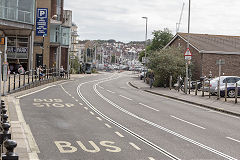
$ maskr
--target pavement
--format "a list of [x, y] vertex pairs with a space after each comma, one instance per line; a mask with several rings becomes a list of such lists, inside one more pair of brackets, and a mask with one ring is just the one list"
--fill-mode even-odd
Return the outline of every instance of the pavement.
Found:
[[166, 88], [154, 87], [150, 89], [149, 84], [145, 84], [143, 80], [139, 80], [139, 76], [132, 76], [136, 79], [128, 83], [135, 88], [154, 94], [158, 95], [177, 100], [185, 102], [203, 107], [217, 111], [229, 114], [240, 117], [240, 102], [236, 104], [235, 103], [233, 98], [228, 98], [227, 102], [226, 103], [223, 97], [219, 101], [216, 96], [211, 96], [210, 99], [208, 95], [202, 96], [200, 91], [199, 93], [198, 91], [198, 95], [194, 95], [194, 92], [191, 92], [191, 94], [186, 94], [181, 91], [178, 92], [177, 90], [173, 89]]

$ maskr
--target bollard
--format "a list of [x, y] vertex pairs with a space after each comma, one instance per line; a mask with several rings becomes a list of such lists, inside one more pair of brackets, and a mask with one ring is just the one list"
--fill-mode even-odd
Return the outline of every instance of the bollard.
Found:
[[171, 91], [172, 88], [172, 76], [170, 76], [169, 87]]
[[218, 80], [217, 93], [217, 100], [221, 99], [220, 98], [220, 81]]
[[16, 83], [15, 85], [16, 81], [16, 76], [14, 72], [14, 89], [15, 91]]
[[3, 123], [2, 126], [3, 131], [0, 133], [0, 144], [4, 144], [2, 143], [7, 139], [11, 139], [11, 133], [9, 132], [9, 128], [12, 126], [8, 123]]
[[34, 70], [32, 70], [32, 84], [34, 80], [33, 72], [34, 74]]
[[29, 77], [30, 79], [30, 70], [28, 73], [28, 86], [30, 82]]
[[2, 122], [5, 123], [10, 123], [6, 120], [8, 120], [8, 115], [6, 114], [4, 114], [0, 117], [2, 118]]
[[6, 108], [2, 108], [1, 110], [1, 114], [6, 114], [7, 112]]
[[189, 95], [191, 91], [191, 76], [189, 79], [189, 87], [188, 85], [189, 89]]
[[50, 70], [46, 69], [47, 79], [49, 78], [48, 75], [49, 77], [48, 73], [49, 75], [49, 71]]
[[238, 84], [236, 82], [235, 93], [235, 103], [237, 103], [238, 91]]
[[2, 160], [18, 160], [19, 158], [19, 157], [15, 152], [14, 154], [14, 150], [17, 146], [17, 143], [14, 141], [9, 139], [5, 141], [4, 144], [3, 144], [7, 151], [5, 152], [7, 153], [2, 155]]
[[209, 98], [211, 98], [210, 87], [211, 86], [210, 83], [210, 79], [208, 80], [209, 82], [208, 86]]
[[205, 79], [203, 79], [202, 84], [202, 97], [204, 97], [204, 91], [205, 87], [204, 89], [205, 83]]
[[10, 86], [11, 88], [10, 84], [11, 86], [10, 79], [11, 81], [11, 76], [9, 75], [8, 90], [8, 93], [10, 93], [10, 88], [11, 90]]
[[225, 96], [225, 101], [227, 101], [227, 81], [225, 84], [225, 93], [224, 98]]
[[19, 87], [20, 89], [21, 81], [21, 74], [19, 74]]
[[24, 75], [23, 86], [25, 86], [25, 80], [26, 76], [25, 78], [25, 72]]
[[180, 90], [180, 77], [178, 75], [178, 93]]
[[198, 88], [198, 84], [196, 79], [195, 90], [195, 95], [197, 95]]

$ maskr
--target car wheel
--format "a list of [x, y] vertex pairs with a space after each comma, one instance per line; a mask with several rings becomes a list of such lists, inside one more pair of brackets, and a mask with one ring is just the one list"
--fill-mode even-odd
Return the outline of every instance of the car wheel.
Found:
[[235, 90], [229, 90], [228, 93], [228, 97], [233, 98], [235, 97]]

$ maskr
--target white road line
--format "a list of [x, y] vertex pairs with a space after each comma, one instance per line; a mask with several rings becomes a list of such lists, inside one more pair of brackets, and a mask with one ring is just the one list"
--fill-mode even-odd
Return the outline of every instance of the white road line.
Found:
[[115, 132], [119, 137], [123, 138], [124, 137], [121, 133], [117, 132]]
[[115, 92], [108, 90], [105, 91], [112, 93], [116, 93]]
[[73, 97], [72, 97], [73, 99], [75, 98]]
[[[101, 94], [100, 94], [96, 88], [97, 85], [104, 82], [110, 81], [112, 79], [106, 79], [99, 82], [93, 86], [94, 91], [103, 99], [116, 108], [125, 113], [137, 119], [146, 123], [162, 130], [177, 137], [182, 139], [186, 141], [202, 148], [209, 151], [210, 152], [215, 153], [215, 154], [230, 160], [237, 160], [237, 159], [224, 153], [210, 147], [201, 143], [191, 139], [178, 133], [166, 128], [159, 125], [155, 123], [145, 119], [128, 111], [125, 109], [124, 109], [108, 99]], [[90, 104], [82, 95], [80, 91], [79, 97], [80, 96], [84, 102], [89, 104], [90, 105], [89, 107], [95, 110], [98, 114], [102, 114], [91, 105]], [[163, 149], [161, 147], [161, 151], [165, 151], [161, 153], [169, 153], [166, 155], [169, 155], [174, 156]], [[174, 157], [176, 157], [175, 155]], [[178, 157], [177, 159], [179, 159]], [[159, 146], [158, 147], [159, 149]]]
[[31, 95], [39, 92], [47, 89], [53, 87], [57, 85], [51, 85], [53, 86], [48, 86], [46, 87], [33, 92], [28, 93], [17, 97], [16, 98], [20, 99], [18, 98], [23, 98], [23, 97]]
[[131, 101], [133, 100], [129, 98], [122, 95], [118, 95], [121, 97], [129, 100]]
[[84, 105], [81, 103], [79, 103], [79, 105]]
[[112, 128], [109, 124], [105, 123], [105, 126], [109, 127], [107, 128]]
[[88, 110], [88, 108], [86, 107], [83, 108], [86, 110]]
[[170, 115], [171, 117], [178, 120], [189, 124], [202, 129], [207, 129], [203, 127], [195, 124], [187, 121], [174, 116]]
[[156, 160], [152, 157], [148, 157], [149, 160]]
[[141, 105], [148, 108], [158, 112], [160, 111], [156, 109], [142, 103], [138, 103]]
[[77, 101], [79, 100], [75, 99], [76, 102], [79, 102]]
[[128, 143], [137, 150], [141, 150], [142, 149], [138, 147], [138, 146], [131, 142]]
[[[77, 88], [77, 92], [79, 96], [86, 104], [87, 105], [99, 115], [104, 119], [106, 120], [117, 127], [128, 133], [134, 137], [141, 141], [145, 144], [151, 147], [157, 151], [174, 160], [179, 160], [181, 159], [168, 152], [162, 148], [158, 146], [150, 141], [144, 138], [136, 133], [132, 131], [115, 121], [111, 119], [102, 113], [98, 110], [82, 95], [81, 88], [82, 85], [85, 84], [93, 82], [96, 82], [100, 80], [92, 80], [94, 81], [90, 81], [79, 84], [79, 86]], [[102, 83], [103, 82], [104, 82], [103, 80], [111, 80], [112, 75], [111, 77], [107, 78], [102, 79]], [[96, 89], [97, 84], [93, 86], [94, 90], [94, 91], [99, 93]], [[119, 76], [116, 78], [115, 79], [119, 78]]]
[[230, 137], [226, 137], [226, 138], [234, 141], [240, 143], [240, 140], [236, 140], [236, 139]]
[[101, 121], [103, 120], [99, 117], [95, 117], [100, 121]]
[[90, 114], [95, 115], [91, 110], [90, 113]]
[[99, 86], [99, 88], [104, 89], [102, 86]]

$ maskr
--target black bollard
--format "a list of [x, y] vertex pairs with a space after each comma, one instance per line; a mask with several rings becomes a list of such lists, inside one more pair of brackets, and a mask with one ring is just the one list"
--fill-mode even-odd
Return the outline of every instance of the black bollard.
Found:
[[6, 120], [8, 120], [8, 115], [7, 114], [3, 114], [2, 116], [1, 114], [2, 122], [3, 123], [10, 123]]
[[11, 133], [9, 132], [9, 128], [12, 126], [8, 123], [3, 123], [2, 126], [3, 130], [0, 134], [0, 144], [4, 144], [2, 143], [7, 139], [11, 139]]
[[5, 147], [7, 151], [5, 152], [7, 153], [2, 155], [2, 160], [18, 160], [19, 158], [19, 157], [15, 152], [14, 154], [14, 150], [17, 146], [17, 143], [14, 141], [9, 139], [4, 142], [4, 147]]
[[6, 114], [7, 113], [7, 109], [6, 108], [2, 108], [1, 110], [1, 114]]

